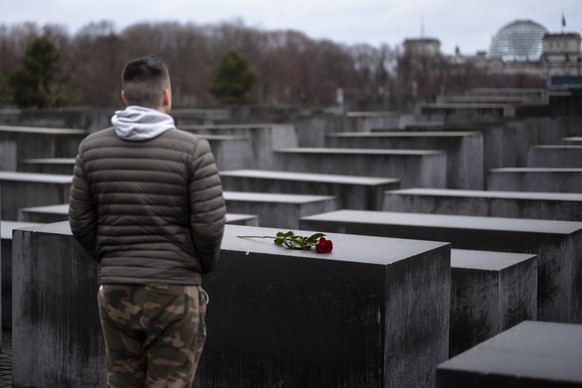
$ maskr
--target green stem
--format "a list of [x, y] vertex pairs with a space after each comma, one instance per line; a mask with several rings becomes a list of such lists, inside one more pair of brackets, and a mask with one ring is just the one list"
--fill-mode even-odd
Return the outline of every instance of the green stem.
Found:
[[242, 235], [244, 236], [236, 236], [239, 238], [266, 238], [277, 239], [277, 237], [269, 236], [246, 236]]

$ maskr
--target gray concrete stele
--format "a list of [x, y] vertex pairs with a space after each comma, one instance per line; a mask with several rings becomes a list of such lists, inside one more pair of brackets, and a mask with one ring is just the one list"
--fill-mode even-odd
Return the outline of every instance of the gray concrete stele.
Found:
[[[211, 296], [207, 319], [209, 334], [196, 379], [198, 386], [227, 388], [279, 386], [333, 388], [342, 387], [433, 387], [436, 366], [448, 359], [450, 272], [450, 245], [446, 243], [334, 234], [327, 236], [335, 244], [331, 254], [292, 250], [278, 246], [268, 239], [240, 239], [238, 235], [274, 235], [278, 230], [227, 225], [216, 271], [204, 277], [203, 286]], [[105, 387], [105, 364], [95, 296], [98, 288], [97, 265], [73, 239], [68, 224], [64, 222], [17, 230], [14, 235], [13, 379], [16, 387]], [[313, 232], [296, 231], [303, 235]]]

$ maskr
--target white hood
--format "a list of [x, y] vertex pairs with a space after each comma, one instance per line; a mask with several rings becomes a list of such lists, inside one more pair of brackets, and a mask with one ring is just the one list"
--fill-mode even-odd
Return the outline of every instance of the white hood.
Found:
[[124, 110], [116, 111], [114, 116], [111, 119], [112, 124], [114, 125], [117, 136], [124, 140], [135, 141], [143, 141], [155, 138], [168, 130], [175, 128], [175, 124], [172, 117], [156, 110], [134, 105], [130, 105]]

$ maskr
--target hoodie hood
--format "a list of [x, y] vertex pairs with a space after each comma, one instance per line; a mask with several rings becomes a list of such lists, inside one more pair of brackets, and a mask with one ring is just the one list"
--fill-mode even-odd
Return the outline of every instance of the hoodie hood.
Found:
[[175, 124], [173, 118], [169, 115], [156, 110], [139, 106], [131, 105], [124, 110], [116, 111], [111, 121], [115, 128], [115, 132], [119, 138], [130, 141], [144, 141], [152, 139], [171, 129], [175, 128]]

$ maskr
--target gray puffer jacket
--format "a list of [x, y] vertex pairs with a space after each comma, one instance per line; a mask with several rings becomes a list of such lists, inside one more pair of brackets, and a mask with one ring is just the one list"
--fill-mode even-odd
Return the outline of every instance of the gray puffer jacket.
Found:
[[224, 227], [226, 212], [221, 183], [209, 144], [205, 139], [173, 128], [146, 140], [132, 141], [125, 140], [116, 135], [115, 128], [109, 128], [90, 135], [81, 143], [77, 157], [70, 197], [69, 220], [73, 234], [86, 250], [101, 263], [101, 284], [200, 284], [200, 273], [211, 272], [218, 258]]

